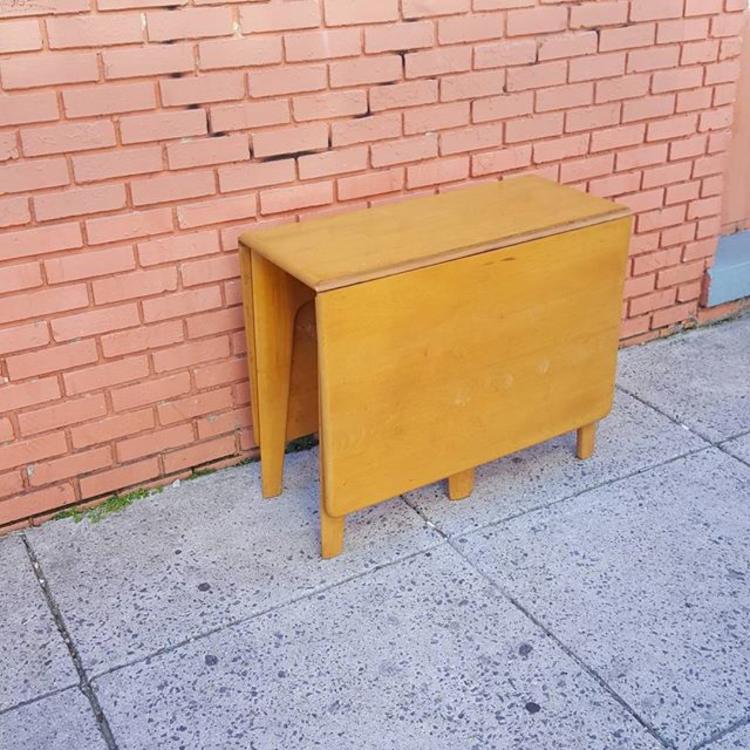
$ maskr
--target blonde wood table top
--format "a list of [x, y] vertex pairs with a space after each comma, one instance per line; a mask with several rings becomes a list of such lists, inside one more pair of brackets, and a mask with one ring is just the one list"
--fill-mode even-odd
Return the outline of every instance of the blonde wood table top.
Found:
[[563, 232], [607, 222], [631, 214], [628, 208], [535, 176], [525, 176], [373, 208], [266, 229], [247, 231], [240, 236], [241, 243], [317, 292], [338, 288], [538, 239]]

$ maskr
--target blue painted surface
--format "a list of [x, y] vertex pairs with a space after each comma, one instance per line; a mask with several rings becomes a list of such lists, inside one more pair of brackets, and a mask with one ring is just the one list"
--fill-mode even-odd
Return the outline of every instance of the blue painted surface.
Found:
[[714, 265], [708, 272], [710, 280], [707, 304], [709, 307], [736, 300], [750, 295], [750, 229], [734, 234], [725, 236], [720, 239]]

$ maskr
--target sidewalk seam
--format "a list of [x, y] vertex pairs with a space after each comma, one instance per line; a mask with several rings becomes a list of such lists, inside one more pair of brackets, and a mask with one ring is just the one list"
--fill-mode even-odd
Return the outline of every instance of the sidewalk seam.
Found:
[[676, 746], [664, 737], [645, 719], [632, 707], [601, 677], [599, 673], [569, 647], [549, 628], [504, 587], [484, 572], [466, 555], [456, 545], [453, 539], [448, 538], [447, 543], [469, 566], [483, 578], [537, 627], [556, 643], [566, 655], [570, 658], [603, 689], [655, 739], [667, 750], [676, 750]]
[[84, 668], [78, 651], [65, 623], [64, 618], [53, 596], [39, 560], [25, 534], [21, 534], [21, 539], [25, 547], [37, 581], [60, 634], [67, 648], [79, 678], [78, 687], [88, 701], [97, 725], [108, 750], [119, 750], [106, 717]]

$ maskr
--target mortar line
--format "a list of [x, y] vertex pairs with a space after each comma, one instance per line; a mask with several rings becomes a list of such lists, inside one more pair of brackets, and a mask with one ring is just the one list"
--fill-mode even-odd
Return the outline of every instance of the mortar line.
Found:
[[743, 464], [750, 467], [750, 461], [740, 457], [726, 449], [721, 444], [717, 444], [715, 447], [726, 455], [733, 459], [738, 461]]
[[700, 750], [707, 747], [742, 727], [750, 723], [750, 716], [746, 716], [734, 722], [727, 727], [716, 731], [693, 747], [692, 750]]
[[83, 666], [78, 650], [68, 630], [63, 616], [53, 596], [41, 565], [32, 547], [25, 534], [21, 534], [21, 538], [24, 544], [38, 584], [60, 634], [67, 648], [79, 678], [79, 683], [78, 687], [88, 701], [97, 725], [108, 750], [118, 750], [118, 747], [100, 703]]
[[0, 709], [0, 717], [13, 711], [44, 700], [48, 698], [53, 697], [69, 690], [77, 688], [78, 684], [71, 683], [71, 684], [40, 694], [28, 699], [19, 702], [7, 707]]
[[565, 643], [548, 627], [504, 587], [484, 572], [449, 538], [447, 544], [476, 572], [504, 597], [537, 627], [556, 643], [563, 651], [569, 657], [601, 687], [655, 739], [667, 750], [676, 750], [676, 745], [665, 738], [622, 697], [604, 679], [599, 673]]
[[233, 620], [166, 646], [144, 655], [92, 674], [91, 678], [92, 682], [102, 677], [146, 661], [175, 651], [191, 643], [202, 640], [217, 633], [243, 625], [263, 616], [333, 589], [337, 587], [370, 575], [382, 569], [387, 568], [434, 550], [443, 545], [446, 541], [444, 537], [435, 544], [404, 556], [372, 567], [366, 570], [310, 591], [240, 618]]

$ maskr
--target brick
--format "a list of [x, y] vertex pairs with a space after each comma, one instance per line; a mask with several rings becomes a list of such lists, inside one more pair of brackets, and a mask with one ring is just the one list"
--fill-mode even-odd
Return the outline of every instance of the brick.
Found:
[[[6, 354], [13, 352], [45, 345], [50, 341], [50, 337], [48, 327], [46, 321], [37, 321], [9, 328], [4, 328], [0, 330], [0, 354]], [[52, 384], [47, 383], [48, 386]]]
[[664, 191], [661, 187], [650, 190], [643, 190], [632, 195], [622, 196], [619, 200], [631, 209], [634, 214], [638, 214], [645, 215], [645, 212], [661, 209], [663, 205]]
[[655, 274], [645, 275], [627, 279], [625, 283], [624, 294], [624, 298], [627, 299], [637, 296], [641, 296], [653, 291], [655, 287]]
[[700, 181], [688, 182], [683, 184], [668, 186], [665, 198], [665, 205], [673, 205], [677, 203], [683, 203], [694, 199], [700, 196]]
[[198, 338], [215, 334], [244, 328], [243, 308], [239, 305], [232, 307], [192, 316], [187, 319], [188, 338]]
[[102, 447], [96, 449], [75, 454], [54, 460], [27, 466], [26, 471], [29, 478], [29, 485], [33, 487], [48, 484], [72, 477], [76, 477], [112, 465], [112, 459], [110, 447]]
[[404, 133], [410, 135], [466, 125], [470, 122], [470, 103], [465, 101], [457, 101], [449, 103], [432, 105], [409, 109], [404, 112]]
[[506, 143], [513, 143], [558, 135], [563, 132], [563, 113], [546, 113], [523, 118], [513, 119], [506, 123]]
[[[190, 376], [188, 372], [181, 372], [169, 376], [158, 378], [152, 378], [147, 382], [121, 387], [111, 391], [112, 404], [115, 410], [119, 412], [125, 411], [129, 412], [134, 409], [159, 402], [185, 394], [190, 391]], [[172, 421], [183, 421], [179, 417]]]
[[0, 74], [5, 90], [29, 88], [41, 86], [53, 86], [63, 84], [96, 81], [99, 77], [96, 54], [92, 52], [82, 53], [56, 53], [43, 53], [33, 56], [19, 56], [0, 61]]
[[184, 137], [205, 135], [207, 131], [206, 112], [200, 108], [193, 110], [167, 111], [150, 114], [126, 116], [120, 119], [120, 131], [123, 144], [138, 143]]
[[282, 62], [282, 45], [280, 37], [263, 36], [255, 38], [231, 39], [219, 39], [202, 42], [198, 45], [200, 68], [204, 70], [265, 65]]
[[431, 161], [407, 167], [407, 185], [411, 189], [463, 180], [469, 178], [470, 164], [468, 155], [448, 158]]
[[472, 51], [470, 46], [456, 46], [444, 48], [427, 50], [405, 54], [405, 78], [415, 78], [433, 76], [470, 70], [471, 66]]
[[560, 170], [560, 182], [567, 183], [582, 181], [612, 173], [614, 161], [614, 154], [602, 154], [572, 161], [567, 161], [562, 164]]
[[220, 132], [235, 130], [243, 130], [253, 128], [286, 123], [290, 122], [289, 103], [285, 100], [275, 100], [263, 102], [249, 102], [240, 104], [211, 107], [210, 114], [211, 130]]
[[633, 50], [628, 55], [627, 69], [629, 73], [636, 72], [646, 72], [659, 69], [666, 69], [675, 67], [679, 64], [680, 58], [680, 47], [676, 45], [672, 46], [661, 46], [645, 49]]
[[[402, 83], [387, 85], [371, 88], [369, 93], [371, 110], [375, 112], [390, 109], [427, 104], [436, 102], [438, 97], [438, 82], [434, 80], [426, 80], [422, 81], [410, 81]], [[332, 125], [335, 131], [336, 123]]]
[[504, 89], [505, 77], [503, 71], [493, 70], [478, 71], [443, 77], [440, 83], [441, 100], [447, 102], [465, 99], [472, 99], [502, 93]]
[[626, 60], [626, 54], [622, 52], [611, 52], [589, 57], [571, 59], [569, 65], [569, 82], [592, 80], [624, 75]]
[[5, 417], [0, 420], [0, 443], [4, 443], [9, 442], [13, 438], [14, 434], [12, 423], [11, 423], [9, 418]]
[[73, 222], [13, 231], [4, 231], [3, 240], [0, 244], [0, 260], [7, 260], [71, 249], [82, 246], [83, 242], [79, 225]]
[[650, 168], [645, 170], [643, 174], [643, 187], [646, 189], [685, 181], [689, 179], [691, 174], [692, 166], [689, 162], [679, 162]]
[[467, 151], [478, 150], [499, 146], [502, 142], [502, 125], [498, 123], [490, 123], [482, 125], [475, 125], [465, 128], [445, 132], [440, 135], [440, 156], [450, 155]]
[[662, 310], [655, 312], [652, 318], [652, 328], [655, 329], [663, 326], [672, 325], [683, 321], [690, 317], [695, 315], [696, 311], [696, 303], [692, 302], [687, 304], [676, 306], [668, 310]]
[[617, 171], [627, 170], [665, 162], [667, 157], [667, 144], [655, 144], [622, 151], [617, 154]]
[[215, 193], [215, 180], [213, 171], [209, 170], [173, 173], [165, 173], [160, 175], [142, 178], [131, 181], [131, 193], [134, 206], [141, 206], [168, 201], [181, 200], [209, 195]]
[[170, 209], [160, 208], [144, 211], [132, 211], [125, 215], [86, 220], [86, 228], [89, 244], [95, 244], [108, 243], [148, 236], [167, 232], [173, 229], [172, 215]]
[[101, 393], [93, 396], [67, 400], [63, 402], [32, 411], [26, 411], [17, 416], [22, 435], [27, 436], [79, 423], [104, 416], [107, 412], [105, 400]]
[[93, 123], [60, 123], [55, 125], [21, 129], [21, 140], [23, 151], [26, 156], [35, 156], [70, 152], [116, 145], [114, 128], [111, 122], [102, 121]]
[[57, 287], [30, 292], [26, 292], [20, 295], [6, 295], [0, 298], [0, 323], [4, 323], [22, 320], [83, 307], [88, 304], [88, 297], [85, 284], [79, 284], [65, 287]]
[[205, 439], [243, 428], [249, 428], [251, 425], [251, 417], [248, 409], [244, 408], [216, 415], [209, 415], [196, 421], [199, 439]]
[[187, 4], [187, 0], [96, 0], [96, 5], [99, 11], [105, 11], [129, 9], [158, 7], [163, 6], [176, 7]]
[[182, 321], [174, 320], [149, 326], [141, 326], [137, 328], [109, 334], [101, 337], [101, 346], [105, 357], [116, 357], [131, 353], [153, 349], [179, 342], [183, 339]]
[[645, 141], [646, 124], [641, 123], [615, 127], [596, 131], [591, 134], [591, 151], [594, 152], [606, 150], [617, 150], [628, 146], [639, 145]]
[[[23, 494], [23, 481], [21, 475], [17, 470], [0, 475], [0, 497], [7, 497], [11, 495], [17, 497]], [[5, 513], [5, 505], [0, 505], [0, 513]], [[12, 518], [9, 520], [16, 520]]]
[[[35, 19], [13, 21], [4, 20], [0, 30], [0, 54], [38, 50], [42, 49], [42, 37], [39, 22]], [[48, 25], [54, 19], [48, 19]]]
[[213, 231], [204, 231], [183, 235], [179, 235], [138, 243], [138, 255], [140, 262], [143, 266], [148, 266], [165, 263], [174, 263], [189, 258], [216, 253], [220, 251], [217, 232]]
[[507, 90], [510, 92], [561, 85], [566, 83], [568, 72], [568, 63], [564, 61], [554, 61], [525, 67], [515, 68], [507, 71]]
[[565, 114], [565, 132], [577, 132], [585, 130], [590, 130], [615, 125], [620, 122], [620, 115], [621, 107], [618, 102], [573, 109]]
[[697, 130], [697, 116], [693, 114], [677, 116], [662, 120], [655, 121], [648, 123], [647, 140], [650, 141], [673, 139], [694, 134]]
[[596, 87], [595, 99], [597, 103], [603, 103], [628, 99], [641, 98], [648, 94], [650, 86], [650, 75], [646, 74], [633, 74], [622, 76], [618, 78], [597, 81], [595, 85]]
[[141, 42], [143, 37], [140, 15], [136, 13], [118, 13], [111, 15], [86, 15], [46, 18], [46, 25], [50, 48], [98, 47]]
[[437, 138], [434, 133], [404, 138], [397, 142], [389, 143], [376, 143], [371, 146], [372, 161], [373, 167], [390, 166], [396, 164], [428, 158], [437, 156]]
[[66, 483], [27, 493], [0, 503], [0, 524], [5, 524], [52, 510], [75, 502], [75, 494], [72, 486]]
[[583, 82], [558, 86], [547, 89], [541, 89], [536, 91], [536, 111], [541, 112], [568, 109], [592, 104], [594, 97], [594, 82]]
[[594, 28], [611, 25], [621, 25], [626, 23], [628, 19], [629, 3], [625, 0], [593, 0], [571, 8], [570, 28]]
[[152, 429], [155, 423], [153, 409], [143, 409], [128, 413], [94, 421], [78, 426], [72, 427], [70, 431], [73, 445], [76, 449], [86, 448], [99, 443], [108, 442], [119, 437], [134, 435], [145, 430]]
[[59, 399], [61, 395], [56, 376], [47, 378], [37, 379], [17, 384], [4, 384], [3, 389], [3, 400], [4, 408], [17, 409]]
[[638, 232], [644, 232], [676, 225], [683, 223], [685, 219], [685, 206], [674, 206], [641, 214], [637, 219]]
[[148, 40], [161, 42], [182, 39], [193, 39], [205, 37], [231, 35], [233, 31], [233, 20], [231, 7], [204, 7], [182, 8], [175, 11], [151, 11], [146, 14]]
[[[680, 61], [680, 65], [687, 65], [710, 62], [717, 60], [719, 53], [719, 42], [716, 40], [706, 40], [704, 41], [690, 43], [683, 45]], [[710, 83], [707, 76], [706, 83]]]
[[20, 15], [26, 16], [35, 15], [53, 15], [69, 13], [73, 13], [90, 10], [88, 0], [49, 0], [44, 6], [28, 5], [4, 6], [1, 12], [3, 18], [7, 18]]
[[200, 394], [196, 396], [192, 396], [159, 404], [157, 408], [160, 423], [166, 426], [212, 412], [224, 411], [232, 406], [231, 388], [222, 388]]
[[19, 158], [20, 154], [16, 134], [11, 132], [8, 132], [0, 134], [0, 161], [5, 161]]
[[[404, 18], [408, 19], [417, 18], [455, 13], [461, 13], [470, 10], [470, 0], [402, 0], [402, 9]], [[346, 0], [338, 0], [338, 2], [346, 2]], [[359, 2], [367, 2], [367, 0], [359, 0]]]
[[93, 289], [95, 302], [100, 305], [159, 294], [175, 290], [177, 286], [177, 270], [173, 267], [167, 267], [158, 269], [144, 270], [139, 270], [123, 275], [111, 275], [107, 278], [97, 280], [93, 282]]
[[0, 294], [27, 289], [39, 286], [43, 283], [41, 272], [41, 267], [39, 263], [24, 263], [0, 267]]
[[[408, 49], [413, 50], [434, 46], [434, 25], [428, 21], [420, 22], [400, 23], [390, 24], [386, 26], [374, 26], [365, 28], [365, 51], [370, 54], [382, 52], [399, 51]], [[343, 57], [360, 53], [352, 43]], [[341, 30], [353, 34], [355, 30]], [[360, 37], [356, 36], [357, 42]]]
[[353, 91], [332, 91], [296, 96], [292, 99], [292, 104], [295, 120], [300, 122], [363, 114], [368, 111], [367, 95], [364, 90], [355, 90]]
[[260, 194], [261, 214], [270, 214], [291, 211], [296, 209], [330, 204], [333, 200], [333, 183], [326, 181], [296, 186], [264, 191]]
[[589, 182], [589, 192], [601, 197], [610, 198], [615, 197], [638, 190], [640, 186], [641, 174], [637, 172], [594, 179]]
[[586, 134], [575, 135], [537, 143], [533, 145], [533, 157], [534, 163], [542, 163], [550, 161], [554, 161], [576, 156], [582, 156], [588, 152], [589, 142], [590, 135]]
[[136, 437], [119, 441], [116, 446], [118, 460], [122, 462], [130, 461], [152, 455], [158, 454], [165, 450], [182, 446], [194, 441], [193, 427], [187, 423], [170, 428], [160, 430]]
[[24, 196], [15, 196], [0, 200], [0, 228], [19, 225], [30, 222], [31, 217], [28, 198]]
[[279, 67], [251, 71], [248, 75], [248, 85], [250, 97], [256, 98], [319, 90], [326, 88], [327, 84], [327, 69], [325, 65], [297, 65], [293, 66]]
[[[400, 56], [384, 54], [364, 57], [342, 61], [337, 61], [330, 63], [330, 83], [332, 87], [338, 87], [353, 86], [363, 84], [385, 83], [399, 81], [402, 76], [402, 62]], [[409, 70], [409, 64], [407, 55], [407, 70]]]
[[480, 122], [510, 118], [533, 113], [534, 97], [531, 91], [519, 93], [490, 97], [477, 100], [472, 103], [472, 118], [474, 122]]
[[126, 207], [126, 195], [124, 186], [120, 184], [109, 184], [101, 186], [71, 189], [60, 192], [47, 193], [33, 197], [34, 210], [38, 220], [43, 221], [120, 209]]
[[202, 288], [168, 294], [152, 299], [144, 300], [142, 304], [145, 322], [155, 322], [220, 307], [222, 305], [220, 289], [217, 285]]
[[0, 126], [17, 125], [58, 120], [59, 110], [55, 91], [44, 91], [22, 94], [14, 94], [10, 96], [0, 96]]
[[394, 168], [385, 171], [368, 173], [363, 175], [341, 178], [337, 182], [337, 192], [339, 200], [353, 200], [402, 190], [404, 185], [404, 168]]
[[174, 142], [167, 144], [166, 149], [168, 162], [170, 169], [182, 169], [236, 161], [241, 161], [249, 159], [249, 144], [246, 134], [235, 134], [227, 136], [190, 141]]
[[631, 0], [630, 21], [644, 21], [657, 20], [682, 17], [684, 0], [660, 0], [657, 4], [651, 0]]
[[258, 158], [313, 150], [324, 149], [328, 147], [328, 125], [324, 123], [312, 123], [301, 125], [254, 133], [252, 139], [252, 148], [254, 156]]
[[596, 53], [598, 45], [597, 33], [593, 31], [581, 31], [566, 34], [544, 37], [540, 40], [538, 52], [538, 59], [542, 61], [560, 59], [585, 55], [590, 55]]
[[135, 326], [140, 322], [136, 305], [130, 304], [100, 309], [95, 309], [69, 316], [55, 319], [51, 323], [53, 336], [56, 341], [65, 341], [80, 337], [89, 336]]
[[23, 466], [55, 456], [66, 452], [65, 436], [61, 433], [53, 433], [47, 435], [27, 440], [18, 440], [8, 445], [4, 445], [0, 455], [0, 470], [4, 470]]
[[187, 43], [171, 45], [139, 47], [103, 50], [102, 57], [106, 79], [117, 79], [185, 72], [191, 71], [194, 66], [192, 47]]
[[8, 374], [12, 380], [20, 380], [63, 370], [97, 361], [96, 343], [92, 339], [53, 347], [48, 346], [43, 349], [9, 357], [6, 361]]
[[163, 169], [162, 155], [160, 146], [153, 145], [144, 147], [119, 149], [113, 152], [77, 155], [72, 157], [73, 169], [76, 181], [84, 183], [160, 171]]
[[209, 282], [236, 278], [240, 277], [239, 256], [235, 253], [226, 253], [221, 256], [182, 263], [180, 271], [184, 286], [188, 287]]
[[130, 464], [82, 478], [79, 483], [82, 498], [89, 498], [115, 491], [119, 491], [146, 482], [159, 476], [159, 468], [157, 459], [151, 458], [142, 461]]
[[669, 94], [661, 96], [649, 96], [630, 101], [623, 102], [623, 123], [665, 116], [673, 114], [675, 110], [675, 99], [674, 95]]
[[64, 108], [67, 116], [72, 118], [96, 116], [152, 109], [156, 106], [156, 99], [154, 85], [149, 82], [134, 82], [118, 84], [104, 84], [79, 88], [67, 89], [62, 92]]
[[[359, 55], [362, 48], [361, 36], [358, 29], [340, 28], [286, 33], [283, 38], [286, 61], [291, 62], [302, 62], [322, 60]], [[381, 51], [373, 49], [367, 51]], [[372, 30], [368, 29], [366, 33]]]
[[226, 73], [211, 73], [194, 77], [187, 77], [160, 81], [161, 98], [164, 106], [179, 106], [213, 102], [236, 100], [243, 98], [245, 91], [243, 74], [238, 71]]
[[219, 168], [219, 185], [222, 193], [235, 190], [244, 190], [272, 185], [278, 185], [285, 182], [292, 182], [295, 178], [294, 159], [283, 159], [279, 161], [275, 161], [239, 164]]
[[681, 91], [677, 96], [677, 100], [676, 111], [679, 113], [707, 109], [711, 107], [712, 101], [712, 89], [708, 88], [703, 88], [687, 91]]
[[729, 105], [708, 112], [704, 112], [700, 114], [699, 130], [703, 132], [711, 130], [719, 130], [731, 127], [733, 119], [733, 107]]
[[692, 88], [700, 86], [703, 79], [703, 70], [700, 66], [699, 67], [683, 68], [672, 70], [665, 70], [654, 72], [652, 83], [652, 91], [657, 94], [660, 93]]
[[537, 46], [535, 40], [505, 40], [501, 42], [476, 46], [474, 56], [474, 64], [477, 69], [523, 65], [535, 62], [537, 57]]
[[364, 146], [354, 146], [348, 148], [330, 151], [320, 154], [302, 156], [298, 159], [300, 179], [314, 179], [334, 174], [339, 174], [349, 172], [354, 172], [366, 169], [368, 165], [368, 148]]
[[230, 435], [205, 442], [196, 444], [192, 446], [166, 454], [163, 459], [166, 473], [171, 473], [210, 462], [222, 457], [237, 454], [234, 436]]
[[629, 305], [629, 311], [631, 316], [635, 316], [672, 305], [675, 300], [675, 290], [663, 290], [632, 299]]
[[183, 343], [173, 347], [159, 350], [152, 353], [155, 372], [160, 373], [172, 370], [188, 368], [198, 363], [228, 358], [230, 353], [229, 348], [229, 339], [224, 336]]
[[745, 18], [742, 14], [725, 14], [712, 17], [710, 32], [712, 37], [733, 37], [741, 35], [743, 33]]
[[252, 218], [257, 214], [256, 197], [254, 194], [187, 204], [183, 204], [177, 208], [178, 225], [182, 228], [190, 228], [229, 221]]
[[316, 27], [320, 25], [321, 17], [320, 10], [317, 0], [288, 0], [283, 3], [269, 3], [265, 4], [253, 3], [240, 7], [240, 24], [242, 33], [278, 31]]
[[438, 23], [438, 40], [441, 45], [494, 39], [503, 36], [504, 14], [500, 13], [473, 13], [465, 16], [456, 16], [440, 19]]
[[692, 40], [703, 40], [708, 37], [709, 29], [709, 20], [705, 18], [682, 18], [682, 19], [662, 21], [658, 23], [657, 30], [657, 43], [661, 44], [687, 41]]
[[479, 154], [472, 156], [472, 176], [482, 176], [490, 174], [502, 173], [529, 166], [532, 159], [532, 145], [527, 145], [505, 148], [501, 150]]
[[517, 36], [543, 34], [566, 30], [568, 21], [567, 8], [551, 6], [546, 7], [512, 10], [508, 11], [506, 31], [508, 36]]

